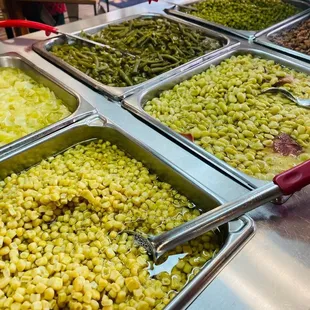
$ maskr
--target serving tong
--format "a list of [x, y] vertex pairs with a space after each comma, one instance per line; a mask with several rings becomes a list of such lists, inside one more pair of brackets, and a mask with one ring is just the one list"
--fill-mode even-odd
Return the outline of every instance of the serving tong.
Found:
[[178, 246], [224, 224], [229, 222], [254, 209], [283, 195], [291, 195], [300, 190], [304, 187], [310, 184], [310, 160], [301, 164], [274, 177], [273, 181], [268, 183], [233, 201], [222, 205], [212, 210], [201, 215], [196, 218], [160, 235], [154, 236], [145, 236], [140, 233], [133, 231], [124, 231], [127, 233], [133, 235], [137, 244], [144, 247], [152, 260], [156, 263], [162, 255]]
[[305, 108], [310, 108], [310, 99], [303, 99], [299, 98], [294, 95], [289, 91], [287, 89], [276, 87], [269, 87], [271, 88], [264, 89], [261, 93], [261, 94], [268, 93], [280, 93], [284, 96], [290, 100], [294, 102], [298, 105]]
[[25, 20], [3, 20], [5, 21], [0, 21], [0, 27], [6, 28], [7, 27], [19, 28], [22, 27], [34, 29], [41, 30], [45, 31], [47, 36], [51, 33], [64, 35], [64, 36], [87, 43], [93, 45], [106, 48], [115, 52], [120, 52], [124, 54], [128, 55], [134, 58], [136, 58], [136, 56], [124, 51], [122, 51], [112, 47], [109, 45], [97, 42], [72, 34], [67, 33], [59, 30], [58, 28], [48, 25], [42, 23]]

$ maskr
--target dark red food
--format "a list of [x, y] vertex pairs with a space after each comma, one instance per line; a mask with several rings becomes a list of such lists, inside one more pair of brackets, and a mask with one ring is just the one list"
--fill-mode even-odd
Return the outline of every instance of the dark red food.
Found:
[[301, 146], [291, 137], [287, 134], [282, 132], [279, 136], [274, 139], [273, 144], [273, 148], [275, 152], [279, 153], [284, 156], [292, 155], [296, 156], [300, 154], [303, 150]]
[[292, 83], [294, 82], [294, 78], [292, 76], [288, 75], [284, 77], [279, 79], [275, 84], [273, 84], [274, 87], [278, 87], [288, 83]]
[[277, 44], [294, 50], [305, 54], [310, 55], [310, 19], [307, 19], [307, 20], [301, 23], [295, 27], [285, 31], [283, 31], [271, 38], [271, 41]]
[[192, 142], [194, 142], [194, 138], [192, 134], [190, 133], [180, 133], [182, 136], [186, 138]]

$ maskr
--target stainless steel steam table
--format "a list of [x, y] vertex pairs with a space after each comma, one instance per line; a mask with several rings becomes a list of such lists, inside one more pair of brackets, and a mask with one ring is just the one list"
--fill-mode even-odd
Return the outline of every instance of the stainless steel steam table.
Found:
[[[250, 213], [257, 226], [256, 234], [228, 265], [222, 270], [216, 278], [188, 308], [193, 310], [216, 309], [260, 309], [282, 309], [297, 310], [310, 309], [310, 187], [295, 196], [282, 206], [266, 205]], [[71, 88], [93, 105], [99, 112], [108, 117], [116, 124], [133, 136], [158, 152], [194, 178], [226, 200], [233, 199], [248, 191], [243, 187], [201, 161], [139, 120], [122, 108], [118, 102], [113, 102], [79, 82], [32, 51], [31, 45], [38, 40], [45, 39], [45, 34], [40, 32], [7, 41], [0, 44], [0, 53], [15, 51], [25, 57], [43, 70], [56, 77], [62, 83]], [[127, 9], [115, 11], [104, 15], [97, 16], [89, 20], [84, 20], [60, 27], [62, 31], [73, 32], [123, 17], [125, 12], [137, 13], [146, 12], [149, 8], [149, 4], [145, 3]], [[153, 3], [152, 8], [161, 11], [166, 5]]]

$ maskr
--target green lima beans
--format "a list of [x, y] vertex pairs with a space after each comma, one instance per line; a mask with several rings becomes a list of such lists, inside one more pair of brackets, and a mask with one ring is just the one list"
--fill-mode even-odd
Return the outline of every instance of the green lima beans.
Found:
[[[299, 97], [310, 98], [310, 80], [308, 75], [284, 67], [271, 60], [262, 59], [249, 54], [236, 56], [227, 59], [216, 66], [212, 66], [207, 70], [163, 92], [157, 97], [147, 102], [144, 108], [146, 112], [179, 133], [191, 133], [195, 139], [195, 143], [232, 166], [247, 174], [263, 180], [271, 180], [274, 175], [310, 158], [310, 111], [304, 108], [299, 107], [294, 103], [280, 95], [268, 94], [260, 95], [262, 90], [272, 86], [280, 79], [288, 75], [294, 77], [294, 83], [283, 86]], [[304, 152], [297, 157], [291, 156], [286, 157], [272, 152], [273, 139], [281, 133], [287, 133], [303, 147]]]
[[[208, 37], [202, 32], [191, 29], [178, 23], [169, 21], [168, 19], [156, 17], [150, 18], [139, 18], [118, 24], [109, 25], [98, 33], [94, 35], [88, 35], [85, 33], [81, 34], [90, 39], [113, 47], [119, 51], [97, 47], [92, 47], [79, 43], [58, 45], [52, 46], [52, 53], [99, 82], [109, 86], [122, 87], [136, 85], [183, 64], [210, 51], [220, 48], [223, 44], [217, 40]], [[120, 52], [126, 51], [137, 57]]]
[[194, 7], [198, 9], [198, 11], [194, 11], [183, 9], [181, 10], [192, 15], [236, 29], [242, 30], [255, 31], [261, 30], [279, 22], [291, 16], [296, 14], [301, 10], [296, 7], [281, 0], [206, 0], [204, 1], [200, 1], [190, 6]]

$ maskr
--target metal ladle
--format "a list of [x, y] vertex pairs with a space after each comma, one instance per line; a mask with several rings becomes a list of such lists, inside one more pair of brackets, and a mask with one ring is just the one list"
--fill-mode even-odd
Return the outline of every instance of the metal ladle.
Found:
[[135, 241], [146, 249], [149, 255], [155, 263], [163, 254], [186, 242], [195, 238], [215, 228], [239, 217], [249, 211], [283, 195], [290, 195], [300, 190], [304, 187], [310, 184], [310, 160], [309, 160], [297, 166], [274, 177], [273, 181], [260, 188], [256, 189], [232, 202], [227, 203], [199, 216], [193, 220], [185, 223], [175, 228], [160, 235], [144, 237], [142, 234], [132, 231], [125, 231], [129, 234], [134, 235]]
[[299, 98], [294, 95], [289, 91], [283, 88], [273, 87], [269, 88], [268, 88], [262, 91], [261, 94], [268, 93], [280, 93], [290, 100], [294, 102], [298, 105], [306, 108], [310, 108], [310, 99], [303, 99]]

